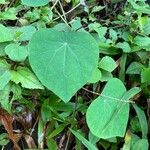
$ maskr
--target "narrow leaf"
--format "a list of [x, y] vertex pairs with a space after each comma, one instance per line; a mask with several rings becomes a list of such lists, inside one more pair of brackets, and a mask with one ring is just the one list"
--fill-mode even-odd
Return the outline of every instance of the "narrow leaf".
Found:
[[137, 114], [140, 124], [142, 131], [142, 136], [143, 138], [147, 138], [148, 130], [148, 125], [146, 117], [144, 111], [141, 109], [135, 104], [133, 104], [133, 106]]
[[69, 130], [82, 142], [85, 146], [86, 148], [87, 146], [88, 150], [98, 150], [95, 146], [86, 139], [78, 132], [75, 131], [71, 129]]

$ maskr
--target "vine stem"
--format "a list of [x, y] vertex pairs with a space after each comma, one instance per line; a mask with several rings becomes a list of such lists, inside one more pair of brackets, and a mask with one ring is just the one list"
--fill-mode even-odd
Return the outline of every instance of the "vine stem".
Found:
[[56, 12], [64, 22], [66, 25], [70, 27], [68, 23], [67, 22], [59, 12], [55, 7]]
[[62, 5], [60, 1], [58, 1], [59, 4], [62, 12], [63, 14], [63, 16], [67, 23], [67, 19], [65, 13], [65, 12]]
[[100, 94], [96, 92], [91, 91], [85, 88], [81, 88], [84, 90], [93, 94], [107, 98], [112, 100], [119, 101], [127, 103], [136, 103], [133, 101], [128, 100], [130, 101], [127, 100], [124, 100], [113, 97], [107, 96], [103, 94]]
[[[75, 10], [75, 9], [81, 5], [81, 3], [78, 4], [70, 10], [64, 13], [64, 15], [66, 15], [70, 13]], [[62, 17], [62, 15], [58, 17], [54, 19], [53, 20], [55, 21]]]
[[59, 1], [60, 0], [56, 0], [52, 7], [51, 6], [51, 11], [52, 11]]

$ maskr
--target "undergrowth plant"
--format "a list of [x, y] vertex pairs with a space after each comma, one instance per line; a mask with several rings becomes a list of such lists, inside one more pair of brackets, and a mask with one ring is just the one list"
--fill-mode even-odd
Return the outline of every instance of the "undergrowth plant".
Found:
[[0, 139], [0, 145], [5, 149], [42, 149], [48, 149], [52, 150], [63, 149], [73, 149], [80, 150], [86, 148], [90, 150], [107, 149], [115, 150], [119, 149], [126, 150], [148, 150], [149, 144], [148, 134], [150, 118], [150, 104], [149, 100], [150, 96], [149, 88], [150, 80], [150, 61], [149, 57], [150, 45], [150, 5], [144, 0], [112, 0], [112, 2], [105, 1], [101, 2], [93, 0], [67, 0], [63, 1], [59, 0], [18, 0], [14, 1], [4, 0], [0, 0], [0, 101], [0, 120], [1, 124]]

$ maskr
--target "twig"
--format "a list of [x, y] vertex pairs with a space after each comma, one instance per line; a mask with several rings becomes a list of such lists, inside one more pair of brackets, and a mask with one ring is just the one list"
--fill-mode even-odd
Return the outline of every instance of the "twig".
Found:
[[57, 4], [59, 0], [56, 0], [52, 7], [51, 8], [51, 12]]
[[64, 22], [66, 25], [70, 27], [68, 23], [67, 22], [63, 17], [58, 11], [59, 10], [55, 9], [56, 12], [59, 16]]
[[40, 116], [40, 114], [39, 114], [31, 130], [29, 137], [30, 138], [33, 132], [35, 127], [39, 120]]
[[65, 13], [65, 12], [62, 5], [60, 1], [58, 1], [59, 4], [62, 12], [63, 14], [63, 16], [67, 23], [67, 19]]
[[[75, 9], [81, 5], [81, 3], [78, 4], [70, 10], [64, 13], [64, 15], [66, 15], [70, 13], [75, 10]], [[62, 17], [63, 16], [60, 16], [56, 18], [53, 20], [55, 21]]]

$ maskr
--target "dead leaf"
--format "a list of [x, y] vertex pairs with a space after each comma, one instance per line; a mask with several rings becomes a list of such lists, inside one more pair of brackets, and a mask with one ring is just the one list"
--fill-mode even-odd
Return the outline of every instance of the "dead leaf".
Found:
[[3, 125], [4, 126], [6, 131], [7, 131], [9, 138], [13, 143], [14, 145], [14, 149], [17, 150], [21, 150], [20, 146], [18, 144], [19, 139], [21, 138], [20, 135], [16, 134], [13, 133], [13, 128], [12, 123], [13, 125], [13, 119], [11, 115], [1, 108], [0, 109], [0, 120]]

